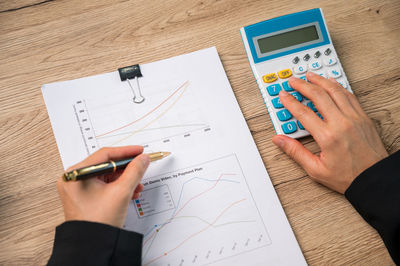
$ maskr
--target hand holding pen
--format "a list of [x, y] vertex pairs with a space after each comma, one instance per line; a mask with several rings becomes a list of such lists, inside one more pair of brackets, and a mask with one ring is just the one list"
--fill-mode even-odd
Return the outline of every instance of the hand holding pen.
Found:
[[111, 170], [113, 182], [107, 183], [97, 178], [86, 178], [78, 182], [64, 182], [64, 175], [57, 181], [57, 187], [63, 207], [66, 221], [75, 220], [83, 220], [107, 224], [118, 227], [122, 227], [125, 220], [129, 202], [133, 198], [138, 198], [144, 186], [140, 182], [150, 162], [150, 156], [146, 154], [142, 154], [144, 148], [140, 146], [127, 146], [115, 148], [103, 148], [91, 155], [81, 162], [66, 170], [73, 172], [74, 169], [88, 168], [93, 170], [96, 165], [115, 164], [121, 160], [134, 157], [126, 166], [125, 170], [119, 175], [120, 171], [116, 172], [114, 167], [107, 167], [107, 173]]

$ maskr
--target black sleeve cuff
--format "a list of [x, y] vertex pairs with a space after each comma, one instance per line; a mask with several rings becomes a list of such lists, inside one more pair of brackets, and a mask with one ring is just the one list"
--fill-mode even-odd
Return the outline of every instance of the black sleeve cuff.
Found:
[[400, 265], [400, 173], [400, 151], [397, 152], [386, 158], [380, 161], [360, 174], [345, 192], [345, 196], [364, 219], [378, 231], [394, 261]]
[[105, 265], [141, 265], [141, 257], [142, 235], [134, 232], [130, 232], [125, 230], [104, 224], [84, 221], [69, 221], [60, 225], [56, 228], [56, 232], [52, 255], [49, 260], [48, 265], [96, 265], [100, 266]]

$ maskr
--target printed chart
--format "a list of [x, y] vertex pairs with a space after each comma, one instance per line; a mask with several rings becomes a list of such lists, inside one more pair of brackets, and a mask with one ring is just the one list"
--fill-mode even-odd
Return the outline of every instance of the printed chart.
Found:
[[272, 243], [249, 189], [238, 160], [234, 154], [179, 170], [143, 180], [145, 188], [139, 199], [131, 202], [125, 228], [144, 234], [143, 249], [143, 265], [201, 265], [208, 264], [264, 247]]
[[88, 155], [104, 146], [142, 145], [146, 148], [153, 146], [160, 147], [156, 143], [166, 143], [170, 142], [176, 138], [189, 138], [197, 134], [208, 133], [211, 129], [210, 125], [204, 121], [201, 110], [191, 88], [190, 81], [174, 82], [165, 82], [161, 85], [157, 84], [156, 89], [146, 88], [142, 88], [146, 93], [146, 99], [143, 103], [137, 104], [132, 101], [132, 95], [129, 90], [124, 93], [110, 97], [91, 99], [81, 99], [74, 102], [73, 107], [77, 121], [81, 130], [81, 134], [85, 144]]

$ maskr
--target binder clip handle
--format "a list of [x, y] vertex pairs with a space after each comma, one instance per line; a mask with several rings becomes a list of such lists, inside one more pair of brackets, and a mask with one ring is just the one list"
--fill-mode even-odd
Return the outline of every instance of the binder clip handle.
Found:
[[[138, 78], [143, 76], [141, 72], [140, 67], [137, 63], [136, 65], [129, 66], [121, 68], [118, 69], [121, 81], [128, 81], [128, 83], [132, 91], [133, 95], [133, 101], [136, 103], [142, 103], [145, 99], [142, 94], [141, 91]], [[135, 89], [133, 85], [131, 83], [131, 79], [135, 79], [137, 87], [135, 91]]]

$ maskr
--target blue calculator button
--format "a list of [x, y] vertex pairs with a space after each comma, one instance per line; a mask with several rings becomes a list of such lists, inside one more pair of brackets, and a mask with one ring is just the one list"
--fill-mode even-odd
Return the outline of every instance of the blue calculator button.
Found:
[[268, 85], [267, 90], [270, 96], [274, 96], [278, 95], [281, 90], [281, 85], [279, 84], [273, 84], [269, 86]]
[[284, 109], [282, 110], [277, 112], [277, 116], [280, 121], [286, 121], [292, 118], [292, 114], [286, 109]]
[[291, 93], [300, 103], [303, 99], [302, 95], [298, 92], [292, 92], [294, 93]]
[[306, 81], [307, 81], [306, 76], [302, 76], [298, 78], [305, 80]]
[[316, 114], [323, 120], [323, 118], [321, 114], [317, 112]]
[[301, 123], [299, 122], [301, 121], [297, 121], [297, 123], [300, 129], [303, 130], [305, 129]]
[[280, 97], [277, 97], [272, 99], [272, 103], [274, 107], [274, 108], [279, 109], [284, 107], [281, 102], [279, 98]]
[[293, 88], [290, 86], [288, 81], [286, 81], [282, 83], [282, 85], [285, 91], [293, 91]]
[[317, 112], [317, 110], [312, 102], [308, 102], [310, 103], [307, 103], [307, 106], [315, 112]]
[[282, 125], [282, 129], [285, 134], [290, 134], [296, 131], [297, 131], [297, 127], [295, 122], [291, 121], [283, 124]]

